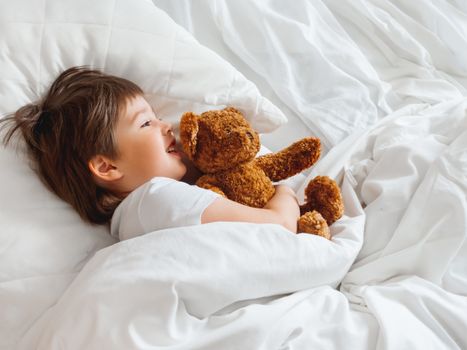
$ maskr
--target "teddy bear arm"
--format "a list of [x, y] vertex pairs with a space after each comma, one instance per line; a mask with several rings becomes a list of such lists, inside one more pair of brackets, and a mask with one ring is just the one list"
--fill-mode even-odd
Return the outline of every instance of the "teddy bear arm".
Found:
[[221, 188], [221, 185], [216, 177], [211, 175], [203, 175], [197, 180], [196, 185], [199, 187], [210, 190], [219, 194], [225, 197], [227, 197]]
[[318, 138], [308, 137], [294, 143], [286, 148], [276, 153], [267, 154], [257, 158], [255, 160], [256, 165], [260, 167], [272, 181], [276, 182], [291, 177], [312, 166], [318, 159], [320, 155], [320, 141]]

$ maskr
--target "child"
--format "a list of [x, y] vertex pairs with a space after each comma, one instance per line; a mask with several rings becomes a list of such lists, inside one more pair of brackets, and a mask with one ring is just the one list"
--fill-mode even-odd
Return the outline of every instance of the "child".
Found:
[[221, 221], [240, 221], [256, 223], [278, 223], [295, 233], [299, 210], [297, 200], [292, 190], [285, 186], [276, 186], [276, 194], [263, 209], [247, 207], [222, 197], [215, 193], [184, 182], [188, 178], [186, 161], [178, 146], [170, 124], [156, 117], [155, 112], [145, 99], [141, 88], [128, 80], [83, 67], [74, 67], [65, 71], [54, 81], [46, 95], [38, 102], [24, 106], [13, 115], [3, 119], [1, 123], [9, 122], [13, 124], [4, 137], [4, 144], [8, 144], [17, 130], [21, 131], [39, 176], [48, 187], [61, 198], [73, 206], [82, 218], [90, 222], [100, 224], [111, 221], [111, 233], [121, 239], [126, 239], [159, 229]]

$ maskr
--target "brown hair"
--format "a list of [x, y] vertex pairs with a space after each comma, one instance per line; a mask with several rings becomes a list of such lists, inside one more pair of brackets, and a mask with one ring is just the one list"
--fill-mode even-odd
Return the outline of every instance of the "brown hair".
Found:
[[22, 107], [13, 114], [0, 121], [14, 123], [2, 140], [6, 146], [16, 131], [20, 130], [25, 140], [31, 158], [37, 167], [36, 171], [43, 182], [62, 199], [71, 204], [83, 219], [98, 224], [107, 222], [122, 199], [108, 190], [97, 185], [88, 166], [88, 161], [98, 153], [113, 159], [119, 156], [114, 136], [114, 131], [119, 115], [125, 110], [128, 99], [144, 94], [140, 87], [128, 80], [83, 67], [73, 67], [61, 73], [41, 100]]

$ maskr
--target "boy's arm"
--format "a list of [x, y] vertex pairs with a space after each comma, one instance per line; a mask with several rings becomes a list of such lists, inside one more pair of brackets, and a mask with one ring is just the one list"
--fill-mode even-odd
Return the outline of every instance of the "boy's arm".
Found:
[[206, 223], [218, 221], [233, 221], [257, 223], [275, 223], [283, 226], [289, 230], [295, 233], [297, 232], [297, 221], [300, 215], [298, 203], [294, 192], [288, 186], [280, 185], [276, 187], [276, 192], [272, 199], [268, 202], [264, 208], [255, 208], [243, 205], [226, 198], [219, 198], [206, 208], [201, 217], [201, 223]]

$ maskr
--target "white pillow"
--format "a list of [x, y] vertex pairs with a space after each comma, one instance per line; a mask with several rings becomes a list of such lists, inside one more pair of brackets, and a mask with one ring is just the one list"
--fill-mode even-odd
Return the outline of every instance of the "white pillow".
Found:
[[[191, 110], [199, 113], [208, 109], [235, 106], [241, 110], [259, 132], [270, 132], [287, 121], [279, 109], [261, 95], [255, 86], [219, 56], [201, 45], [188, 33], [148, 0], [83, 0], [49, 0], [45, 2], [18, 0], [0, 6], [0, 53], [0, 115], [11, 113], [23, 105], [38, 99], [60, 72], [74, 65], [87, 65], [132, 80], [142, 87], [159, 115], [176, 124], [183, 112]], [[2, 330], [0, 348], [10, 348], [13, 343], [46, 308], [51, 305], [94, 252], [114, 242], [105, 226], [97, 226], [84, 223], [71, 207], [48, 191], [29, 167], [22, 148], [17, 154], [12, 148], [0, 148], [0, 302]]]
[[150, 1], [137, 0], [65, 1], [55, 0], [47, 1], [46, 5], [30, 0], [11, 2], [0, 10], [3, 37], [0, 44], [8, 54], [0, 57], [0, 72], [1, 76], [0, 91], [2, 98], [1, 112], [10, 112], [40, 96], [61, 71], [75, 65], [89, 65], [103, 70], [108, 73], [122, 76], [135, 82], [141, 86], [156, 109], [176, 122], [182, 113], [189, 110], [202, 112], [210, 108], [220, 108], [231, 105], [242, 111], [259, 133], [270, 132], [286, 122], [286, 118], [278, 108], [260, 94], [257, 88], [230, 64], [209, 49], [198, 43], [193, 37]]

